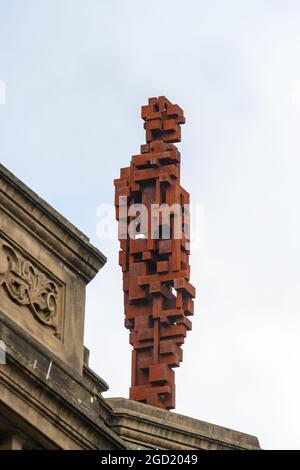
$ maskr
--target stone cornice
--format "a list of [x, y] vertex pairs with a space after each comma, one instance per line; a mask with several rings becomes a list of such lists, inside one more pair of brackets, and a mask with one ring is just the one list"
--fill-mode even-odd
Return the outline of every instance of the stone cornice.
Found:
[[105, 424], [108, 420], [111, 410], [101, 395], [103, 385], [100, 378], [93, 377], [94, 383], [87, 379], [85, 374], [81, 376], [49, 352], [3, 315], [0, 310], [0, 336], [6, 344], [6, 363], [0, 367], [0, 415], [2, 406], [6, 407], [7, 413], [17, 413], [21, 419], [25, 431], [32, 433], [32, 437], [38, 436], [38, 440], [47, 448], [78, 449], [99, 449], [103, 448], [112, 449], [125, 449], [125, 443]]
[[131, 400], [120, 398], [109, 398], [105, 401], [111, 406], [113, 412], [111, 416], [110, 426], [125, 440], [134, 448], [140, 447], [141, 448], [186, 449], [225, 450], [226, 449], [241, 450], [260, 450], [259, 440], [256, 437], [240, 432], [202, 421], [197, 419], [164, 410], [148, 405]]
[[86, 283], [92, 279], [106, 262], [106, 257], [96, 248], [90, 243], [88, 237], [79, 230], [4, 167], [0, 163], [0, 207], [14, 219], [24, 226], [34, 237], [39, 239], [48, 249], [53, 252], [72, 270], [81, 276]]

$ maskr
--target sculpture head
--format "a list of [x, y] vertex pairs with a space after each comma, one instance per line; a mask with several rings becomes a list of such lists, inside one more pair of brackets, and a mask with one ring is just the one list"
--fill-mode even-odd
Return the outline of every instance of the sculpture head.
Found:
[[146, 139], [147, 143], [158, 140], [168, 143], [176, 143], [181, 141], [181, 130], [180, 125], [185, 123], [185, 118], [182, 109], [177, 105], [171, 103], [164, 95], [157, 98], [148, 98], [148, 105], [142, 106], [142, 110], [141, 112], [142, 118], [145, 122], [144, 127], [146, 131]]

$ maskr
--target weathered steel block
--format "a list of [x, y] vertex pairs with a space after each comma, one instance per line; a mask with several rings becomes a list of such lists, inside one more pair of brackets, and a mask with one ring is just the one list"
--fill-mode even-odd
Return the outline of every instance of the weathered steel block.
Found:
[[[130, 343], [133, 347], [132, 362], [132, 381], [129, 398], [162, 408], [170, 409], [175, 407], [175, 383], [173, 367], [178, 367], [182, 359], [182, 347], [187, 331], [191, 329], [191, 321], [186, 317], [193, 314], [193, 299], [196, 291], [189, 282], [190, 269], [188, 259], [190, 221], [188, 207], [189, 195], [180, 185], [180, 153], [173, 143], [180, 141], [180, 127], [185, 121], [182, 109], [164, 97], [149, 98], [148, 105], [141, 107], [147, 143], [141, 146], [141, 154], [133, 156], [129, 167], [121, 169], [120, 179], [115, 180], [115, 193], [116, 217], [119, 222], [120, 253], [119, 260], [123, 273], [125, 325], [130, 331]], [[139, 225], [140, 229], [132, 236], [132, 224]], [[135, 205], [143, 206], [140, 210]], [[134, 215], [138, 215], [138, 222]]]

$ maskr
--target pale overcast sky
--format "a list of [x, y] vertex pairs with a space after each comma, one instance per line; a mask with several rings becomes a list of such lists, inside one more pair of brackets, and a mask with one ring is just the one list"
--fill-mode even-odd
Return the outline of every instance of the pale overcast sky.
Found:
[[132, 154], [136, 154], [145, 138], [139, 108], [152, 96], [165, 95], [184, 109], [187, 123], [183, 128], [182, 157], [182, 184], [191, 194], [192, 202], [204, 206], [204, 242], [201, 249], [193, 250], [191, 282], [198, 288], [193, 328], [184, 346], [184, 363], [176, 371], [177, 393], [177, 412], [256, 435], [264, 448], [300, 448], [300, 380], [299, 376], [300, 344], [300, 131], [300, 2], [272, 0], [163, 0], [0, 0], [0, 79], [6, 83], [6, 105], [0, 105], [0, 161], [9, 169], [89, 236], [91, 240], [108, 258], [107, 264], [88, 288], [85, 341], [91, 352], [91, 366], [111, 385], [107, 396], [127, 396], [130, 379], [130, 348], [123, 320], [121, 272], [118, 263], [118, 241], [98, 240], [96, 232], [98, 204], [114, 202], [113, 179], [119, 177], [119, 168], [128, 165]]

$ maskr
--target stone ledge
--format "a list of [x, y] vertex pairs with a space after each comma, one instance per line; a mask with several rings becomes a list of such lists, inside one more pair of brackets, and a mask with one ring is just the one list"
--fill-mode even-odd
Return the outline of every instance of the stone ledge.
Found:
[[256, 437], [199, 420], [130, 400], [122, 398], [109, 398], [105, 400], [111, 407], [113, 412], [110, 425], [129, 445], [131, 448], [150, 449], [176, 449], [180, 450], [189, 449], [223, 450], [227, 449], [238, 450], [260, 450], [259, 440]]
[[106, 257], [96, 248], [89, 242], [89, 238], [85, 235], [28, 187], [11, 173], [4, 166], [0, 164], [0, 185], [1, 203], [2, 209], [13, 217], [37, 238], [57, 255], [61, 257], [63, 261], [84, 278], [85, 282], [89, 282], [106, 262]]
[[0, 318], [0, 336], [6, 344], [6, 364], [0, 366], [0, 416], [5, 416], [13, 422], [18, 421], [18, 426], [27, 435], [41, 443], [44, 448], [61, 449], [126, 449], [125, 443], [105, 424], [111, 411], [109, 406], [104, 400], [101, 393], [107, 384], [86, 368], [82, 376], [55, 357], [33, 339], [28, 342], [28, 336], [4, 317]]

